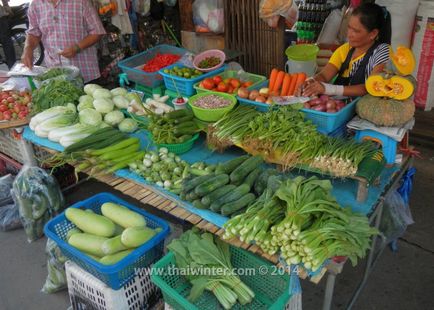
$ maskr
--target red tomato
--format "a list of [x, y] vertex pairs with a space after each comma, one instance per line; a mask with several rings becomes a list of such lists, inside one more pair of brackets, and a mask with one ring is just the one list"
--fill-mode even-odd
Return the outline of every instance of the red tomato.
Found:
[[12, 116], [12, 113], [9, 111], [5, 111], [4, 113], [3, 111], [3, 116], [5, 120], [10, 120]]
[[15, 113], [19, 113], [21, 110], [19, 105], [17, 104], [15, 105], [14, 106], [13, 110]]
[[241, 86], [241, 82], [240, 81], [236, 79], [232, 79], [230, 83], [231, 84], [233, 88], [239, 88]]
[[217, 86], [217, 90], [222, 92], [226, 92], [228, 91], [228, 87], [224, 82], [220, 82]]
[[4, 104], [0, 104], [0, 112], [3, 112], [8, 110], [8, 106]]
[[242, 86], [246, 88], [254, 84], [253, 83], [252, 81], [248, 81], [246, 82], [242, 85]]
[[10, 96], [10, 97], [7, 98], [7, 101], [11, 103], [15, 102], [15, 99], [14, 98]]
[[233, 93], [234, 89], [232, 85], [228, 85], [227, 88], [227, 93]]
[[222, 77], [218, 75], [214, 77], [213, 76], [213, 80], [216, 85], [217, 85], [221, 82], [223, 81]]
[[25, 119], [27, 115], [27, 112], [23, 111], [22, 111], [18, 114], [18, 118], [21, 119]]
[[203, 83], [203, 87], [206, 89], [210, 90], [214, 88], [215, 87], [215, 83], [214, 83], [213, 79], [209, 78], [207, 78], [201, 83]]

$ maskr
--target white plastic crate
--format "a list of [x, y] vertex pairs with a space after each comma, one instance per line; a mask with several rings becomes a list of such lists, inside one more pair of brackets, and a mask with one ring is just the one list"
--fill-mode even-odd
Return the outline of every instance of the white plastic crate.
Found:
[[92, 275], [83, 270], [71, 261], [67, 261], [65, 265], [69, 295], [72, 307], [75, 310], [134, 310], [149, 309], [161, 299], [161, 293], [157, 287], [152, 283], [149, 274], [144, 272], [140, 273], [121, 289], [116, 291], [112, 289]]

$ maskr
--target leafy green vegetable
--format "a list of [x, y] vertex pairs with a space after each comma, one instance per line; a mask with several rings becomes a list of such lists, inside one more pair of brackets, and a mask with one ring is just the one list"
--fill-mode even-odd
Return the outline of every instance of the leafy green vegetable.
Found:
[[49, 83], [44, 84], [38, 89], [33, 92], [32, 102], [33, 100], [32, 111], [33, 113], [37, 113], [45, 110], [52, 107], [57, 106], [64, 106], [70, 103], [77, 103], [80, 97], [83, 93], [82, 89], [77, 87], [71, 82], [64, 80], [54, 80]]

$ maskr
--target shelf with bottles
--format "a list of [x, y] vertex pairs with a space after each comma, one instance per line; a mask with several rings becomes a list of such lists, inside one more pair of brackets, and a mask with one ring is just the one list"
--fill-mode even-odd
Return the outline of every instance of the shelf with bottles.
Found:
[[327, 4], [327, 0], [307, 0], [299, 3], [298, 6], [299, 13], [298, 20], [295, 26], [296, 28], [298, 38], [297, 43], [315, 43], [326, 19], [330, 13], [330, 8]]

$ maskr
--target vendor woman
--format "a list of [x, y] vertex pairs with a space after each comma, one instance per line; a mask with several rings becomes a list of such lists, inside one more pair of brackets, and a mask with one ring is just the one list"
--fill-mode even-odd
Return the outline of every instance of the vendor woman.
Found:
[[[383, 71], [389, 59], [390, 29], [390, 20], [387, 16], [388, 12], [376, 4], [370, 3], [365, 3], [356, 8], [349, 19], [347, 36], [348, 42], [339, 47], [330, 58], [329, 62], [320, 73], [309, 79], [298, 90], [298, 94], [307, 97], [323, 94], [330, 95], [349, 96], [353, 97], [365, 95], [367, 92], [364, 84], [369, 75], [379, 73]], [[330, 82], [336, 75], [336, 79], [332, 85]]]

